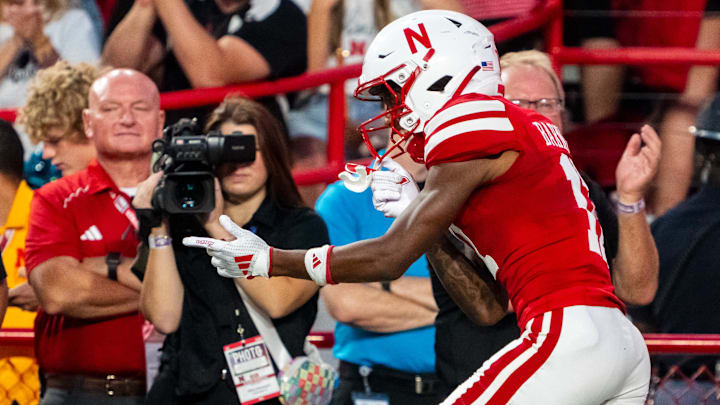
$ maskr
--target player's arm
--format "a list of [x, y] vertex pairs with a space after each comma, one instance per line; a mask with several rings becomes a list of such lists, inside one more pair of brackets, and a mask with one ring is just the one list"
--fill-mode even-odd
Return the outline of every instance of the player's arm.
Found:
[[[493, 179], [506, 172], [517, 158], [518, 152], [506, 151], [494, 158], [478, 159], [469, 161], [438, 164], [430, 168], [424, 189], [393, 224], [386, 234], [378, 238], [356, 242], [349, 245], [333, 248], [329, 258], [330, 274], [334, 282], [361, 282], [391, 280], [400, 277], [411, 264], [434, 244], [444, 233], [474, 190]], [[305, 251], [291, 251], [273, 250], [271, 274], [301, 278], [309, 278], [304, 263]]]
[[[236, 286], [242, 289], [253, 302], [266, 312], [270, 318], [280, 318], [288, 315], [302, 306], [316, 294], [319, 288], [317, 284], [308, 280], [285, 277], [275, 277], [271, 278], [256, 278], [252, 279], [238, 278], [234, 279]], [[294, 246], [320, 246], [328, 241], [327, 233], [320, 232], [325, 225], [319, 217], [310, 217], [294, 223], [291, 227], [283, 230], [288, 240], [303, 241], [303, 243]], [[228, 240], [232, 240], [234, 236], [218, 225], [216, 230], [209, 232], [213, 236]], [[316, 231], [312, 237], [306, 234], [308, 229], [312, 229]], [[222, 196], [217, 196], [218, 201]]]
[[[337, 321], [374, 332], [383, 333], [393, 333], [433, 325], [437, 310], [426, 307], [404, 297], [411, 290], [417, 290], [422, 288], [416, 281], [430, 284], [429, 278], [404, 276], [394, 282], [390, 292], [382, 290], [378, 283], [328, 285], [321, 289], [321, 295], [331, 316]], [[432, 300], [432, 291], [426, 292]], [[408, 279], [415, 279], [404, 283]]]
[[[390, 333], [432, 325], [437, 311], [429, 277], [419, 277], [405, 275], [389, 284], [389, 291], [383, 290], [380, 283], [364, 283], [328, 285], [321, 289], [321, 296], [330, 315], [338, 321], [373, 332]], [[331, 242], [336, 245], [343, 245], [367, 238], [362, 232], [367, 226], [367, 220], [371, 223], [382, 221], [379, 216], [367, 216], [364, 211], [358, 209], [358, 201], [362, 201], [363, 205], [370, 204], [370, 199], [365, 195], [353, 193], [343, 185], [334, 184], [328, 187], [316, 203], [316, 212], [322, 216], [327, 226]], [[427, 267], [425, 260], [421, 259], [420, 263], [414, 264]]]
[[173, 42], [174, 53], [193, 87], [215, 87], [265, 78], [272, 72], [267, 60], [249, 43], [242, 39], [232, 35], [226, 35], [218, 39], [213, 38], [195, 18], [182, 0], [154, 0], [159, 17]]
[[472, 263], [459, 251], [455, 247], [448, 238], [453, 236], [446, 235], [427, 252], [427, 257], [443, 286], [453, 300], [469, 319], [477, 324], [485, 326], [495, 324], [503, 318], [508, 310], [508, 300], [507, 293], [492, 276], [485, 266], [480, 267]]
[[[81, 262], [71, 256], [58, 256], [49, 259], [38, 265], [30, 272], [29, 281], [35, 292], [43, 310], [49, 314], [61, 314], [79, 318], [95, 318], [132, 312], [138, 309], [139, 296], [138, 292], [93, 271], [88, 271]], [[107, 274], [107, 265], [104, 272]]]

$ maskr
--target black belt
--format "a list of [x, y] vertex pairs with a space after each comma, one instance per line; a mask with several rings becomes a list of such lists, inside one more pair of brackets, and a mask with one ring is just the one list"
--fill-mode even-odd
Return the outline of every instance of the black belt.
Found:
[[144, 396], [146, 392], [146, 382], [144, 378], [136, 377], [118, 376], [110, 374], [105, 376], [91, 376], [79, 375], [51, 374], [46, 376], [47, 382], [47, 387], [60, 389], [72, 392], [76, 390], [86, 392], [103, 393], [109, 396]]
[[[419, 395], [431, 395], [435, 393], [439, 381], [434, 373], [410, 373], [381, 366], [368, 367], [370, 373], [366, 376], [370, 382], [375, 379], [386, 381], [391, 380], [400, 386], [409, 387], [411, 391]], [[355, 364], [344, 361], [340, 361], [339, 368], [339, 373], [342, 378], [349, 379], [362, 379], [363, 377], [360, 372], [360, 366]]]

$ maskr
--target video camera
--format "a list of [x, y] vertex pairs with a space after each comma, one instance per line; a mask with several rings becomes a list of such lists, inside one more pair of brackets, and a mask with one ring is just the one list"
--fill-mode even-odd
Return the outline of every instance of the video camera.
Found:
[[221, 163], [247, 163], [255, 161], [256, 145], [254, 135], [245, 135], [238, 131], [226, 136], [217, 131], [210, 131], [206, 136], [200, 129], [196, 119], [180, 119], [176, 124], [166, 127], [163, 132], [163, 138], [153, 142], [153, 151], [161, 154], [153, 166], [153, 171], [163, 170], [165, 174], [153, 193], [152, 202], [153, 208], [167, 214], [194, 214], [211, 212], [215, 206], [214, 180], [213, 169]]

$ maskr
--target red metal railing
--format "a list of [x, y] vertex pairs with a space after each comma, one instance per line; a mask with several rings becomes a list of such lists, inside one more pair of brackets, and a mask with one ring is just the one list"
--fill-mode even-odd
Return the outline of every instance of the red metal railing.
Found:
[[[338, 173], [343, 169], [344, 156], [345, 106], [343, 85], [346, 80], [359, 76], [361, 69], [360, 65], [350, 65], [342, 67], [268, 82], [253, 83], [216, 88], [185, 90], [165, 93], [161, 94], [161, 106], [166, 109], [171, 109], [218, 104], [229, 93], [239, 93], [253, 98], [308, 89], [324, 84], [329, 84], [331, 89], [328, 116], [328, 163], [326, 167], [312, 170], [293, 173], [299, 185], [325, 183], [335, 180]], [[545, 26], [546, 46], [558, 71], [563, 64], [677, 64], [720, 64], [720, 51], [702, 50], [683, 48], [645, 48], [637, 47], [608, 50], [567, 47], [562, 46], [562, 0], [549, 0], [542, 3], [529, 15], [494, 25], [488, 28], [494, 33], [497, 43]], [[16, 118], [15, 110], [0, 110], [0, 118], [12, 121]]]
[[[720, 354], [720, 334], [643, 334], [649, 351], [652, 355], [678, 353], [701, 354]], [[32, 354], [34, 335], [32, 329], [2, 329], [0, 333], [0, 343], [1, 353], [7, 352], [25, 355], [28, 351]], [[312, 331], [308, 337], [311, 342], [321, 349], [331, 349], [334, 343], [333, 331]]]

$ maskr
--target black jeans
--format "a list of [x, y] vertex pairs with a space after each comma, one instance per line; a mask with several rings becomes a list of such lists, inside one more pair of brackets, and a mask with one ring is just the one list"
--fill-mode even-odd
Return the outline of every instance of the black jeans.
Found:
[[[434, 374], [414, 374], [375, 365], [367, 378], [370, 389], [374, 393], [380, 393], [388, 395], [391, 405], [415, 404], [420, 405], [437, 405], [443, 398], [438, 397], [436, 388], [438, 383]], [[331, 405], [352, 405], [352, 392], [365, 392], [363, 378], [360, 374], [358, 365], [342, 361], [339, 366], [340, 382], [333, 392]]]

